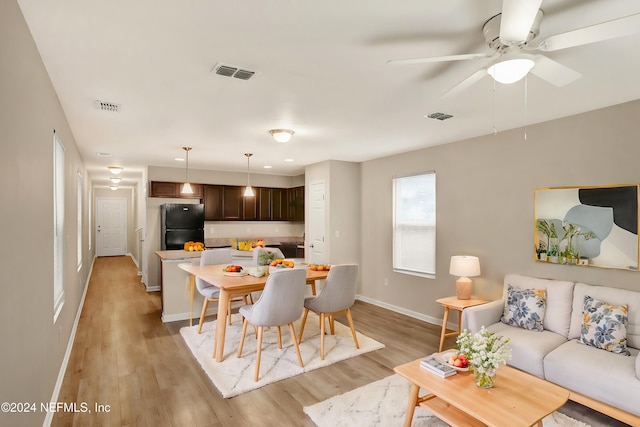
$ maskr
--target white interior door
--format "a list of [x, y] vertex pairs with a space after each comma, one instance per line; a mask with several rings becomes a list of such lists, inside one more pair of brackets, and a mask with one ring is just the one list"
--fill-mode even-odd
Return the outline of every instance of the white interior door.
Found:
[[310, 182], [310, 192], [309, 197], [310, 207], [309, 211], [310, 215], [308, 230], [309, 228], [309, 251], [311, 256], [306, 258], [309, 263], [326, 263], [325, 238], [325, 225], [326, 217], [325, 194], [325, 180], [319, 180]]
[[108, 256], [125, 255], [127, 250], [126, 243], [126, 199], [122, 198], [98, 198], [96, 202], [96, 256]]

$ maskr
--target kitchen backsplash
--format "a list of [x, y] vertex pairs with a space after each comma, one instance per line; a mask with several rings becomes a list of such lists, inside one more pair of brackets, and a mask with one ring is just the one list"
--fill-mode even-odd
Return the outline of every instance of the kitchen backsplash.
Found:
[[205, 221], [205, 243], [223, 241], [226, 239], [234, 238], [246, 240], [256, 240], [262, 237], [268, 245], [273, 239], [278, 240], [283, 237], [290, 238], [295, 241], [302, 241], [305, 230], [304, 223], [278, 222], [215, 222]]

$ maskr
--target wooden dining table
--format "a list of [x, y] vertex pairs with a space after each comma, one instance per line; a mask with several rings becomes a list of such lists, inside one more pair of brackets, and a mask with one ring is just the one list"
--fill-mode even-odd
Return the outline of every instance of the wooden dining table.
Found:
[[[190, 290], [191, 298], [190, 319], [193, 319], [193, 300], [195, 293], [195, 279], [199, 278], [221, 289], [218, 301], [217, 318], [219, 320], [216, 324], [213, 357], [219, 362], [223, 361], [224, 357], [224, 352], [226, 329], [226, 318], [228, 313], [229, 301], [235, 296], [239, 296], [246, 295], [252, 292], [261, 291], [264, 289], [268, 276], [256, 277], [251, 275], [237, 276], [225, 275], [223, 270], [227, 264], [202, 266], [188, 263], [181, 263], [178, 267], [190, 274]], [[307, 284], [311, 284], [313, 293], [315, 296], [315, 281], [325, 279], [330, 271], [316, 271], [306, 268], [307, 272]]]

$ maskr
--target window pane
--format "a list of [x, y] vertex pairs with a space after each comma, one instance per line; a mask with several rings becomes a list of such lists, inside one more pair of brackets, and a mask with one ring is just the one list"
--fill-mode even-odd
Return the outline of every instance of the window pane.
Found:
[[53, 179], [54, 185], [54, 210], [53, 214], [54, 220], [54, 318], [54, 324], [64, 304], [64, 205], [65, 199], [64, 195], [65, 153], [61, 142], [54, 133], [54, 175]]
[[394, 210], [393, 223], [393, 267], [394, 271], [430, 277], [435, 277], [436, 206], [435, 191], [435, 172], [430, 172], [424, 174], [394, 178], [393, 183]]

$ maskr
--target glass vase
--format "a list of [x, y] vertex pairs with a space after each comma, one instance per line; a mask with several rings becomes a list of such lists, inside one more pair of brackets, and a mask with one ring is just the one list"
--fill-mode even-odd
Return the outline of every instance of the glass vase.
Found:
[[485, 372], [480, 372], [477, 368], [472, 371], [474, 372], [475, 382], [478, 387], [483, 388], [490, 388], [494, 386], [496, 374], [494, 369], [494, 375], [490, 375]]

